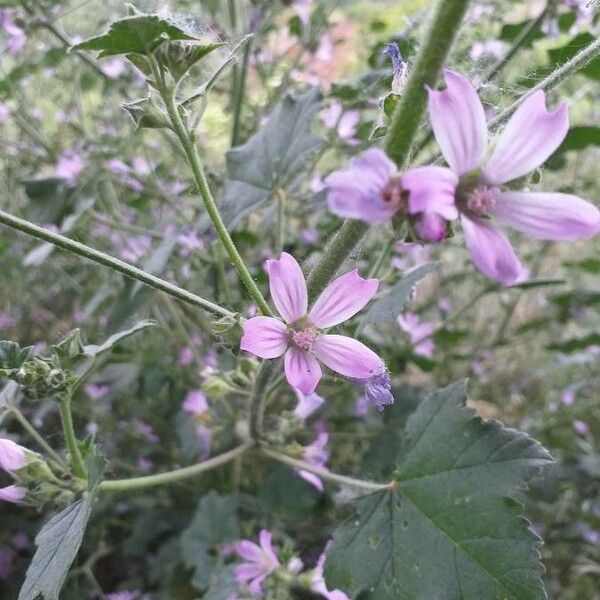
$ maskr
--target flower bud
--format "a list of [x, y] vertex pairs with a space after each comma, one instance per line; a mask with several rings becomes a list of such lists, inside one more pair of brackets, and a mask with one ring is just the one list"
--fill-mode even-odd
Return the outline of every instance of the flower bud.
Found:
[[431, 243], [438, 243], [447, 237], [448, 227], [446, 219], [435, 213], [421, 213], [416, 216], [413, 225], [414, 232], [421, 241]]
[[27, 450], [23, 447], [8, 439], [0, 439], [0, 468], [7, 472], [11, 473], [24, 467], [27, 463], [27, 458], [26, 454]]
[[17, 503], [21, 501], [25, 496], [27, 492], [25, 488], [15, 485], [10, 485], [0, 489], [0, 500], [11, 503]]
[[221, 398], [235, 390], [230, 384], [223, 380], [223, 378], [217, 374], [215, 374], [207, 378], [202, 384], [202, 390], [211, 398]]

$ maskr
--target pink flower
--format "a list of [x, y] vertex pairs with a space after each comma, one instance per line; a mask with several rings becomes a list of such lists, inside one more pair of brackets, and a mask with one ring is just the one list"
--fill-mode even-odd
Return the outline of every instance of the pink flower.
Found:
[[96, 400], [100, 399], [106, 396], [110, 389], [108, 385], [104, 384], [97, 384], [89, 383], [84, 386], [85, 392], [91, 399]]
[[262, 582], [274, 571], [281, 566], [272, 546], [272, 534], [268, 530], [262, 529], [259, 535], [260, 546], [249, 540], [241, 540], [235, 543], [235, 551], [239, 556], [247, 561], [235, 567], [235, 577], [238, 582], [249, 582], [248, 587], [252, 594], [260, 596], [262, 592]]
[[86, 165], [80, 155], [72, 152], [66, 152], [60, 156], [55, 169], [55, 173], [57, 177], [67, 180], [69, 185], [74, 185], [79, 175]]
[[298, 403], [293, 412], [295, 417], [296, 417], [302, 421], [304, 421], [321, 407], [325, 401], [323, 397], [314, 392], [310, 394], [304, 395], [301, 391], [296, 389], [295, 391]]
[[338, 101], [334, 101], [330, 106], [321, 113], [321, 118], [325, 126], [329, 129], [335, 129], [339, 137], [351, 145], [355, 145], [359, 142], [354, 138], [360, 118], [360, 113], [356, 110], [344, 111], [342, 104]]
[[584, 437], [588, 435], [590, 431], [589, 424], [584, 421], [580, 420], [576, 420], [574, 421], [573, 422], [573, 427], [576, 433], [581, 436]]
[[185, 346], [180, 349], [178, 360], [178, 363], [183, 366], [187, 366], [191, 365], [194, 361], [194, 352], [191, 346]]
[[292, 5], [298, 15], [300, 19], [305, 25], [309, 23], [310, 17], [310, 7], [313, 0], [293, 0]]
[[183, 404], [183, 409], [190, 414], [197, 416], [204, 414], [208, 409], [208, 404], [206, 396], [201, 390], [193, 390], [188, 393]]
[[539, 239], [550, 240], [572, 240], [591, 237], [600, 231], [600, 211], [587, 201], [571, 194], [504, 190], [500, 186], [525, 175], [541, 165], [559, 147], [569, 128], [567, 103], [561, 103], [554, 112], [547, 112], [543, 90], [537, 91], [527, 98], [514, 113], [496, 142], [490, 157], [486, 159], [488, 147], [488, 131], [483, 107], [472, 84], [464, 76], [449, 70], [444, 70], [446, 88], [441, 91], [428, 88], [430, 121], [437, 141], [448, 164], [459, 179], [456, 200], [467, 248], [475, 265], [486, 275], [506, 285], [514, 284], [526, 278], [526, 272], [516, 255], [507, 237], [491, 221], [490, 216], [508, 226]]
[[[326, 431], [321, 431], [317, 436], [316, 440], [311, 444], [303, 449], [303, 460], [316, 467], [324, 468], [329, 458], [329, 452], [325, 450], [329, 437]], [[323, 481], [315, 474], [309, 471], [299, 469], [296, 473], [321, 493], [324, 489]]]
[[137, 600], [139, 597], [139, 592], [135, 591], [121, 591], [117, 592], [114, 592], [106, 595], [107, 600]]
[[418, 315], [413, 313], [406, 313], [398, 316], [397, 321], [398, 325], [404, 332], [408, 334], [413, 350], [416, 355], [428, 358], [432, 358], [435, 352], [435, 342], [430, 338], [437, 327], [432, 323], [422, 321]]
[[116, 56], [107, 60], [103, 63], [101, 68], [104, 74], [110, 78], [115, 79], [122, 75], [126, 68], [126, 63], [120, 56]]
[[437, 242], [446, 235], [446, 220], [455, 219], [458, 215], [454, 200], [457, 178], [450, 170], [442, 167], [429, 166], [412, 169], [402, 174], [397, 174], [395, 165], [381, 149], [370, 149], [350, 161], [349, 168], [331, 173], [325, 180], [328, 191], [328, 203], [330, 211], [339, 216], [345, 218], [362, 220], [370, 224], [378, 224], [391, 220], [397, 213], [406, 216], [415, 226], [416, 232], [424, 241]]
[[25, 488], [15, 485], [9, 485], [0, 489], [0, 500], [5, 501], [11, 503], [17, 503], [21, 501], [25, 496], [27, 491]]
[[26, 455], [27, 449], [8, 439], [0, 439], [0, 468], [9, 473], [23, 468], [27, 463], [27, 459]]
[[576, 389], [572, 387], [566, 387], [561, 393], [561, 399], [564, 405], [569, 406], [575, 403], [576, 395]]
[[183, 410], [194, 416], [197, 421], [199, 421], [196, 425], [196, 433], [201, 451], [201, 457], [204, 461], [210, 454], [210, 448], [212, 440], [212, 431], [204, 425], [210, 421], [208, 401], [204, 393], [200, 390], [194, 390], [188, 393], [183, 404]]
[[313, 574], [311, 589], [325, 597], [328, 600], [350, 600], [350, 598], [342, 591], [338, 589], [331, 591], [328, 590], [324, 577], [324, 569], [326, 558], [326, 554], [330, 547], [331, 541], [327, 543], [323, 552], [319, 557], [318, 561]]
[[306, 394], [314, 392], [322, 374], [319, 361], [334, 371], [348, 378], [366, 380], [385, 371], [385, 364], [379, 356], [359, 341], [343, 335], [324, 334], [322, 330], [340, 324], [353, 316], [365, 306], [378, 290], [378, 279], [362, 279], [356, 270], [347, 273], [332, 281], [318, 298], [308, 314], [308, 296], [306, 282], [299, 264], [291, 255], [283, 252], [279, 260], [266, 261], [272, 299], [284, 322], [272, 317], [258, 316], [245, 321], [240, 348], [264, 359], [273, 359], [284, 355], [284, 369], [288, 384]]

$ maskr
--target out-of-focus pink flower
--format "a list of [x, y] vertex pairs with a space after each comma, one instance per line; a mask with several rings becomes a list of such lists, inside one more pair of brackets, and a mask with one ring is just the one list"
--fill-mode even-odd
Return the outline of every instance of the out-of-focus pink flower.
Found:
[[351, 110], [345, 111], [340, 101], [333, 101], [330, 106], [321, 113], [321, 118], [325, 126], [329, 129], [335, 129], [340, 138], [350, 145], [355, 145], [359, 143], [355, 136], [357, 130], [357, 126], [360, 120], [360, 113], [356, 110]]
[[209, 407], [206, 395], [200, 390], [192, 390], [187, 394], [183, 404], [183, 410], [194, 416], [196, 420], [196, 434], [200, 447], [202, 460], [206, 459], [210, 454], [210, 450], [212, 439], [212, 431], [206, 425], [210, 416], [208, 413]]
[[331, 173], [325, 180], [328, 191], [327, 199], [330, 211], [341, 217], [361, 220], [371, 224], [379, 224], [390, 220], [398, 213], [408, 216], [418, 227], [417, 233], [426, 236], [425, 241], [439, 241], [440, 233], [440, 225], [443, 221], [457, 218], [458, 214], [454, 201], [456, 187], [458, 179], [450, 169], [433, 166], [419, 167], [398, 175], [395, 165], [381, 149], [371, 149], [350, 160], [349, 168]]
[[241, 583], [248, 583], [248, 587], [251, 593], [259, 597], [262, 593], [262, 583], [271, 573], [280, 567], [280, 563], [272, 545], [272, 534], [268, 530], [262, 529], [259, 535], [260, 546], [249, 540], [241, 540], [235, 543], [235, 551], [245, 562], [235, 567], [234, 572], [236, 580]]
[[573, 428], [577, 434], [583, 437], [587, 436], [589, 434], [590, 430], [588, 423], [584, 421], [580, 420], [576, 420], [574, 421], [573, 422]]
[[138, 600], [140, 596], [140, 592], [136, 591], [118, 591], [120, 592], [115, 592], [107, 594], [106, 595], [107, 600]]
[[431, 253], [431, 248], [425, 245], [413, 243], [399, 242], [393, 247], [399, 256], [392, 258], [392, 266], [401, 270], [406, 270], [422, 264], [429, 260]]
[[11, 538], [11, 543], [15, 549], [22, 551], [29, 547], [30, 542], [28, 534], [23, 531], [16, 532]]
[[295, 392], [298, 402], [293, 412], [294, 416], [295, 416], [302, 421], [304, 421], [314, 413], [324, 404], [325, 400], [323, 397], [314, 392], [306, 395], [296, 388]]
[[310, 8], [312, 4], [313, 0], [293, 0], [292, 5], [301, 20], [305, 25], [309, 23], [310, 17]]
[[[322, 431], [317, 434], [315, 441], [311, 444], [303, 449], [303, 460], [316, 467], [325, 468], [329, 457], [329, 452], [325, 449], [328, 443], [329, 437], [327, 432]], [[298, 469], [296, 473], [321, 493], [324, 489], [323, 481], [315, 474], [309, 471]]]
[[10, 115], [10, 111], [8, 107], [5, 103], [1, 102], [0, 103], [0, 124], [6, 122], [8, 119]]
[[371, 404], [368, 398], [365, 394], [361, 394], [356, 400], [354, 410], [354, 414], [359, 418], [364, 418], [368, 414]]
[[575, 388], [571, 387], [566, 387], [561, 393], [561, 399], [562, 403], [566, 406], [570, 406], [574, 404], [576, 397], [576, 392]]
[[145, 438], [147, 439], [147, 441], [153, 444], [157, 444], [161, 439], [156, 435], [152, 426], [145, 422], [139, 419], [134, 419], [133, 423], [136, 431]]
[[178, 363], [183, 366], [188, 366], [194, 363], [194, 352], [191, 346], [185, 346], [180, 349], [178, 359]]
[[202, 241], [199, 237], [197, 231], [192, 230], [188, 232], [180, 234], [178, 237], [178, 242], [180, 245], [180, 249], [179, 254], [183, 257], [187, 257], [191, 255], [194, 251], [200, 249], [204, 245]]
[[124, 260], [133, 263], [138, 262], [143, 256], [149, 252], [152, 246], [152, 240], [150, 236], [146, 235], [135, 236], [127, 237], [125, 240], [126, 247], [120, 251], [120, 257]]
[[0, 331], [7, 329], [15, 325], [16, 324], [16, 320], [12, 317], [9, 315], [4, 313], [0, 313]]
[[134, 171], [137, 175], [144, 176], [150, 174], [152, 170], [152, 168], [150, 164], [144, 157], [140, 156], [135, 156], [132, 160], [132, 166]]
[[359, 341], [349, 337], [340, 335], [324, 334], [322, 330], [340, 324], [353, 316], [367, 304], [378, 288], [378, 279], [362, 279], [356, 270], [346, 273], [329, 284], [317, 299], [309, 313], [308, 308], [308, 293], [305, 279], [300, 266], [291, 255], [283, 252], [279, 260], [268, 260], [266, 264], [269, 275], [271, 297], [283, 321], [270, 317], [255, 317], [245, 321], [240, 348], [262, 358], [273, 359], [284, 355], [284, 367], [288, 384], [306, 394], [314, 392], [322, 374], [319, 361], [339, 374], [352, 379], [366, 379], [386, 371], [385, 364], [379, 356]]
[[110, 389], [109, 385], [103, 384], [96, 384], [90, 383], [86, 384], [84, 388], [86, 393], [91, 399], [96, 400], [103, 398], [107, 395]]
[[8, 439], [0, 439], [0, 468], [9, 473], [11, 473], [24, 467], [27, 463], [27, 449]]
[[320, 594], [327, 600], [351, 600], [342, 590], [337, 589], [330, 591], [328, 589], [324, 577], [324, 568], [326, 559], [326, 555], [332, 543], [331, 541], [327, 543], [323, 552], [319, 557], [318, 561], [313, 574], [311, 589]]
[[55, 172], [56, 176], [67, 180], [69, 185], [74, 185], [76, 182], [79, 175], [85, 167], [85, 164], [82, 158], [79, 154], [72, 152], [65, 152], [60, 156], [55, 168]]
[[310, 191], [316, 194], [317, 193], [325, 189], [326, 186], [320, 173], [316, 172], [313, 176], [310, 181], [309, 186]]
[[592, 237], [600, 231], [600, 211], [589, 202], [571, 194], [503, 190], [502, 186], [525, 175], [544, 163], [563, 141], [569, 128], [568, 108], [566, 103], [562, 103], [552, 112], [547, 111], [544, 91], [538, 90], [525, 99], [511, 117], [497, 140], [490, 158], [486, 158], [488, 146], [488, 131], [483, 107], [473, 86], [464, 76], [449, 70], [444, 70], [445, 90], [428, 89], [428, 105], [431, 124], [437, 141], [448, 164], [460, 181], [457, 191], [456, 204], [459, 211], [467, 248], [476, 267], [486, 275], [504, 285], [512, 285], [527, 278], [527, 274], [516, 255], [506, 235], [491, 222], [489, 216], [508, 226], [538, 239], [551, 240], [573, 240]]
[[318, 242], [319, 236], [318, 230], [315, 228], [304, 228], [299, 231], [299, 238], [301, 243], [309, 246], [314, 245]]
[[208, 402], [205, 394], [200, 390], [192, 390], [187, 394], [183, 404], [183, 409], [190, 414], [198, 416], [204, 414], [208, 409]]
[[101, 68], [104, 74], [113, 79], [117, 79], [121, 75], [123, 74], [126, 68], [126, 64], [124, 60], [120, 56], [116, 56], [106, 60], [102, 63]]
[[10, 54], [15, 55], [22, 49], [26, 42], [27, 38], [25, 31], [16, 25], [12, 17], [12, 13], [7, 9], [3, 10], [0, 10], [0, 26], [8, 36], [7, 49]]
[[15, 485], [9, 485], [0, 489], [0, 500], [11, 503], [19, 503], [25, 496], [27, 492], [25, 488]]
[[433, 323], [422, 321], [419, 315], [408, 312], [398, 316], [397, 321], [398, 325], [404, 332], [408, 334], [413, 350], [416, 355], [430, 358], [434, 357], [436, 346], [431, 336], [436, 329], [436, 327]]
[[7, 546], [0, 546], [0, 581], [5, 581], [12, 575], [15, 570], [15, 568], [13, 563], [15, 555], [14, 550]]
[[485, 59], [497, 59], [503, 56], [506, 46], [501, 40], [488, 40], [486, 41], [477, 41], [472, 44], [469, 54], [471, 59], [474, 61]]

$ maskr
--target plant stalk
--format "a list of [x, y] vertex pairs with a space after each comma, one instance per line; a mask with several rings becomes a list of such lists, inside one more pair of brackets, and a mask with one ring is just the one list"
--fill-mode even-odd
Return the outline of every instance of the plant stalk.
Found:
[[78, 444], [75, 434], [71, 409], [71, 398], [70, 393], [66, 393], [58, 402], [60, 411], [60, 415], [65, 441], [69, 452], [71, 464], [75, 475], [81, 479], [87, 479], [87, 471]]

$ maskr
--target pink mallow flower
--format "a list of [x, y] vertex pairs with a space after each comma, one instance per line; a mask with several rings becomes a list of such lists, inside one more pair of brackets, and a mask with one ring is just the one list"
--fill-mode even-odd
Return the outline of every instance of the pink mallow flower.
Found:
[[[329, 452], [325, 449], [328, 443], [329, 437], [327, 432], [321, 431], [317, 436], [316, 440], [311, 444], [303, 449], [302, 457], [304, 461], [314, 466], [321, 468], [325, 468], [326, 464], [329, 459]], [[315, 474], [309, 471], [300, 469], [295, 472], [301, 477], [320, 492], [324, 491], [324, 486], [322, 480]]]
[[348, 378], [368, 382], [386, 372], [385, 363], [377, 354], [357, 340], [346, 336], [323, 333], [323, 329], [335, 326], [349, 319], [364, 307], [375, 294], [379, 283], [377, 279], [362, 279], [356, 269], [339, 277], [329, 284], [317, 299], [309, 313], [306, 281], [299, 264], [290, 254], [282, 253], [280, 260], [270, 260], [266, 262], [272, 299], [284, 322], [272, 317], [258, 316], [245, 321], [240, 348], [264, 359], [273, 359], [284, 355], [284, 368], [288, 384], [306, 394], [314, 392], [322, 375], [319, 361], [334, 371]]
[[399, 326], [404, 332], [408, 334], [413, 350], [416, 355], [428, 358], [432, 358], [435, 353], [435, 343], [431, 337], [437, 327], [433, 323], [422, 321], [418, 314], [410, 313], [404, 313], [397, 316], [397, 322]]
[[312, 580], [311, 590], [318, 593], [327, 600], [351, 600], [342, 590], [337, 589], [330, 591], [328, 589], [324, 577], [324, 568], [326, 559], [326, 555], [332, 543], [331, 541], [327, 543], [323, 552], [319, 557], [317, 564], [313, 573]]
[[294, 416], [303, 422], [307, 419], [323, 405], [326, 400], [315, 392], [308, 394], [304, 394], [299, 390], [296, 389], [295, 391], [298, 402], [293, 412]]
[[390, 220], [397, 215], [408, 218], [417, 236], [425, 242], [439, 242], [447, 236], [447, 221], [458, 217], [458, 213], [454, 201], [457, 178], [449, 169], [435, 166], [426, 166], [409, 170], [402, 174], [397, 173], [395, 165], [381, 149], [370, 149], [351, 160], [348, 169], [332, 172], [325, 180], [329, 210], [340, 217], [361, 220], [373, 225], [383, 223]]
[[25, 496], [27, 491], [25, 488], [15, 485], [10, 485], [0, 489], [0, 500], [11, 503], [17, 503], [21, 501]]
[[182, 406], [183, 410], [194, 417], [196, 433], [201, 452], [201, 457], [203, 460], [209, 457], [212, 438], [212, 432], [206, 425], [211, 419], [207, 397], [201, 390], [192, 390], [187, 394]]
[[0, 439], [0, 468], [9, 473], [11, 473], [24, 467], [27, 463], [27, 457], [26, 455], [27, 449], [8, 439]]
[[496, 227], [491, 219], [542, 240], [574, 240], [593, 236], [600, 231], [600, 211], [590, 203], [572, 194], [517, 191], [502, 189], [503, 185], [526, 175], [545, 162], [562, 143], [569, 128], [568, 107], [562, 102], [552, 113], [546, 109], [544, 92], [540, 90], [532, 94], [522, 103], [509, 120], [496, 142], [490, 157], [486, 158], [488, 150], [488, 131], [483, 106], [469, 80], [456, 72], [444, 70], [446, 88], [440, 91], [428, 88], [428, 105], [431, 124], [440, 148], [458, 183], [456, 200], [467, 248], [476, 267], [486, 275], [505, 285], [511, 285], [525, 279], [527, 275], [505, 234]]
[[333, 101], [330, 106], [321, 113], [321, 118], [326, 128], [336, 130], [339, 137], [350, 145], [355, 145], [359, 143], [355, 136], [357, 130], [357, 126], [360, 120], [360, 113], [356, 110], [352, 110], [344, 111], [342, 104], [338, 101]]
[[268, 530], [262, 529], [259, 535], [260, 546], [249, 540], [241, 540], [235, 543], [234, 547], [236, 554], [247, 561], [235, 567], [234, 572], [236, 580], [241, 583], [248, 582], [248, 587], [251, 593], [257, 596], [262, 595], [262, 582], [274, 571], [280, 567], [280, 563], [273, 549], [272, 542], [272, 534]]

